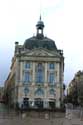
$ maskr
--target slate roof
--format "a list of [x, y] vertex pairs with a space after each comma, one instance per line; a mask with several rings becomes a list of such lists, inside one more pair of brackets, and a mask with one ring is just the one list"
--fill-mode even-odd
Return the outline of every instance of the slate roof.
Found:
[[24, 44], [24, 48], [28, 49], [41, 48], [45, 48], [49, 50], [57, 50], [57, 48], [54, 41], [46, 37], [45, 37], [41, 34], [39, 34], [39, 35], [31, 37], [31, 38], [25, 40]]

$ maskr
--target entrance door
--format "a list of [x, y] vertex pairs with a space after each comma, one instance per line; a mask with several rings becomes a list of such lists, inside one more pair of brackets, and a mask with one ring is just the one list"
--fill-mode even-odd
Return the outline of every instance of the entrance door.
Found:
[[56, 108], [55, 107], [55, 102], [51, 101], [49, 103], [49, 107], [52, 109]]
[[43, 108], [43, 100], [40, 98], [36, 98], [35, 101], [35, 106], [38, 108]]
[[29, 106], [29, 98], [24, 98], [23, 101], [23, 107], [27, 109]]

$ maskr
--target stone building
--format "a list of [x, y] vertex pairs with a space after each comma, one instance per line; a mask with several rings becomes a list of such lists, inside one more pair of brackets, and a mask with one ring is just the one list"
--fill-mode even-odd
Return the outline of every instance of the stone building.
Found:
[[72, 81], [69, 83], [68, 89], [67, 93], [68, 91], [67, 95], [71, 97], [70, 98], [71, 102], [75, 104], [75, 103], [78, 104], [83, 103], [82, 99], [83, 101], [83, 71], [78, 71], [75, 75]]
[[3, 98], [4, 92], [4, 87], [0, 87], [0, 102], [4, 102]]
[[64, 67], [64, 62], [63, 51], [56, 48], [55, 41], [54, 41], [44, 36], [43, 30], [44, 28], [44, 23], [41, 19], [41, 16], [40, 19], [37, 23], [36, 27], [37, 31], [36, 36], [34, 36], [28, 39], [26, 39], [23, 45], [19, 45], [19, 42], [15, 42], [15, 51], [11, 66], [9, 75], [6, 81], [5, 82], [5, 94], [7, 95], [9, 102], [9, 104], [14, 106], [14, 107], [18, 104], [19, 107], [41, 108], [50, 108], [48, 109], [57, 108], [61, 108], [61, 105], [63, 101], [63, 87]]

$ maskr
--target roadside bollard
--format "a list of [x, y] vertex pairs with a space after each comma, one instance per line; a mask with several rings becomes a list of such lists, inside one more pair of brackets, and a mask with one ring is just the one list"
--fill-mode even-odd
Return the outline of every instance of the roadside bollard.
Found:
[[22, 113], [22, 118], [25, 118], [26, 117], [26, 113]]
[[45, 119], [49, 119], [49, 116], [46, 112], [45, 117]]

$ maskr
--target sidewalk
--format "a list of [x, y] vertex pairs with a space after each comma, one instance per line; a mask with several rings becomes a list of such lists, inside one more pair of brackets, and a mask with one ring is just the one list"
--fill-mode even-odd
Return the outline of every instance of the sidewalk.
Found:
[[79, 119], [79, 118], [67, 119], [65, 117], [63, 124], [64, 125], [83, 125], [83, 120]]
[[36, 118], [35, 120], [35, 118], [31, 118], [25, 117], [27, 118], [23, 118], [9, 119], [0, 119], [0, 125], [28, 125], [26, 124], [31, 125], [83, 125], [83, 121], [82, 121], [79, 119], [72, 119], [70, 120], [65, 118], [61, 118], [51, 119], [49, 120]]

